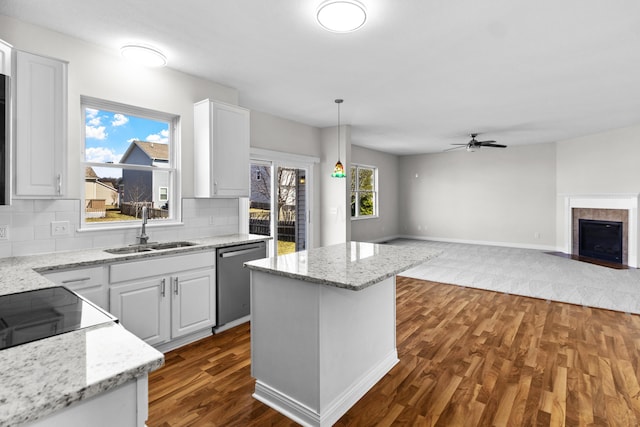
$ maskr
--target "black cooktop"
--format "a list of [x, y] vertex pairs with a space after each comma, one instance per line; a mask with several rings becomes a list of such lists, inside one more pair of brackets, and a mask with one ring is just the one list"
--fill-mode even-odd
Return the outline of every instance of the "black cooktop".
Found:
[[66, 288], [60, 286], [0, 296], [0, 350], [41, 339], [108, 322], [117, 322], [118, 319]]

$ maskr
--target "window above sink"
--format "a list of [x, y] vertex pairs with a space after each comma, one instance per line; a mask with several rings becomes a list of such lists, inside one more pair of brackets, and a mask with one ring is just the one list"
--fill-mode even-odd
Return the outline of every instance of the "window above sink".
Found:
[[83, 196], [81, 214], [81, 228], [85, 230], [129, 226], [139, 226], [143, 207], [147, 206], [150, 223], [176, 223], [180, 222], [179, 171], [179, 139], [176, 131], [180, 117], [170, 114], [88, 97], [80, 97], [84, 123], [82, 139], [84, 141], [81, 168], [84, 173]]

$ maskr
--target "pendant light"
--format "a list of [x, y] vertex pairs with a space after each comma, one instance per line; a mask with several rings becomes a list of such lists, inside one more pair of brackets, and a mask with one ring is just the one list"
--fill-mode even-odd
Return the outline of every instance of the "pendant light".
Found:
[[334, 170], [331, 176], [335, 178], [345, 178], [346, 176], [345, 172], [344, 167], [340, 160], [340, 104], [343, 103], [343, 99], [336, 99], [335, 102], [338, 106], [338, 124], [337, 128], [338, 144], [338, 160], [335, 165]]

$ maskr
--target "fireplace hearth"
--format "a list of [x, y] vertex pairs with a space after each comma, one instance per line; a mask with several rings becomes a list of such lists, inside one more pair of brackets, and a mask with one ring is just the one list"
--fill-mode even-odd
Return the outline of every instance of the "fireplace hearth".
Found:
[[608, 221], [584, 219], [579, 219], [579, 255], [592, 258], [620, 263], [623, 261], [623, 223], [619, 221]]

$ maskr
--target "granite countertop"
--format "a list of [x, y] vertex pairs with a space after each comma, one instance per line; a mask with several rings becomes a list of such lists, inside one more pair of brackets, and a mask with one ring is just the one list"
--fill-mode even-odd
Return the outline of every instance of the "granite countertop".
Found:
[[101, 265], [116, 262], [145, 259], [163, 255], [181, 254], [224, 247], [261, 241], [270, 240], [272, 237], [247, 234], [235, 234], [199, 239], [188, 239], [196, 245], [178, 248], [119, 255], [109, 253], [102, 249], [95, 249], [76, 251], [59, 252], [29, 256], [13, 257], [0, 259], [0, 295], [20, 292], [54, 286], [54, 284], [39, 273], [54, 272], [52, 271]]
[[[160, 367], [164, 362], [164, 355], [117, 324], [108, 323], [67, 333], [6, 349], [0, 351], [0, 426], [10, 426], [41, 418], [76, 401], [88, 398], [116, 387]], [[63, 252], [21, 257], [5, 258], [0, 260], [0, 295], [8, 294], [49, 287], [57, 286], [39, 273], [72, 268], [77, 268], [164, 255], [186, 253], [266, 240], [271, 237], [242, 234], [236, 234], [202, 239], [190, 239], [196, 246], [123, 255], [110, 254], [101, 249]]]
[[247, 262], [245, 266], [250, 269], [315, 283], [352, 290], [360, 290], [422, 263], [440, 254], [440, 252], [416, 247], [403, 247], [384, 244], [357, 242], [348, 242], [340, 244], [308, 250], [285, 255]]

